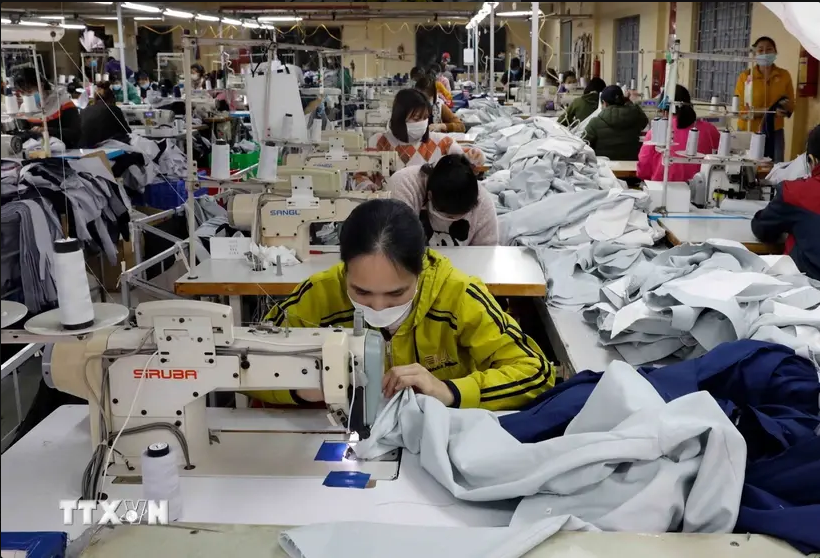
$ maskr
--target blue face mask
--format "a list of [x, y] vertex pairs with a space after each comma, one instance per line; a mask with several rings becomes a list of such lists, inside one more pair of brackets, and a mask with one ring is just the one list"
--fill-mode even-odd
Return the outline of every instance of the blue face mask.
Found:
[[90, 67], [92, 68], [96, 68], [97, 64], [97, 61], [95, 60], [91, 60], [90, 63]]
[[773, 65], [777, 57], [776, 53], [769, 53], [765, 54], [759, 54], [755, 57], [757, 65], [767, 67]]
[[122, 86], [117, 84], [111, 86], [114, 91], [120, 91], [122, 88]]
[[33, 94], [34, 100], [37, 106], [41, 106], [41, 98], [39, 92], [37, 92]]
[[149, 83], [140, 83], [140, 88], [144, 90], [148, 89], [149, 87]]

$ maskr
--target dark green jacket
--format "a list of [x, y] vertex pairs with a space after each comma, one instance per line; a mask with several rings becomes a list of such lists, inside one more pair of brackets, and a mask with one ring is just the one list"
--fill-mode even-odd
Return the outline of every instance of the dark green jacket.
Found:
[[648, 118], [639, 106], [629, 103], [621, 106], [612, 105], [603, 109], [599, 115], [591, 120], [585, 129], [586, 139], [597, 155], [607, 157], [612, 160], [637, 161], [641, 145], [640, 137], [641, 131], [645, 129], [648, 123]]
[[576, 122], [582, 122], [587, 118], [597, 109], [599, 101], [599, 93], [592, 92], [575, 99], [559, 118], [557, 123], [567, 126], [571, 126]]

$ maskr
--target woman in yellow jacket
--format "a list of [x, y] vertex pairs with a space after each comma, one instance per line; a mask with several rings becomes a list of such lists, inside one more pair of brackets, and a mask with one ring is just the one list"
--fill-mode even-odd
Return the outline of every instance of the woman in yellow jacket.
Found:
[[[448, 259], [427, 248], [425, 234], [417, 216], [406, 204], [397, 200], [372, 200], [357, 207], [343, 224], [340, 234], [341, 263], [311, 277], [299, 286], [290, 297], [273, 307], [266, 317], [277, 325], [289, 324], [293, 327], [352, 327], [354, 311], [361, 310], [368, 325], [381, 331], [387, 342], [386, 360], [382, 388], [385, 396], [390, 397], [408, 386], [451, 407], [505, 410], [521, 408], [554, 384], [553, 370], [540, 349], [500, 307], [482, 283], [454, 268]], [[321, 390], [255, 391], [254, 397], [270, 403], [297, 403], [322, 401]]]
[[[774, 162], [783, 162], [785, 155], [784, 118], [792, 113], [795, 94], [792, 79], [788, 71], [774, 64], [777, 56], [776, 44], [771, 38], [763, 36], [757, 39], [753, 45], [756, 63], [752, 69], [742, 71], [735, 86], [735, 95], [739, 97], [742, 117], [739, 122], [739, 130], [766, 133], [766, 156], [771, 157]], [[775, 107], [777, 115], [766, 115], [762, 113]], [[747, 100], [746, 92], [748, 86], [751, 86], [752, 98]], [[751, 110], [745, 106], [750, 105]]]

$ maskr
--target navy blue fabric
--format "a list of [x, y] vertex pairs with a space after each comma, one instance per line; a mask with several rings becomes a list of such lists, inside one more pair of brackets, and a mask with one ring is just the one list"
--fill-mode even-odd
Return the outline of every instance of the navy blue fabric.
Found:
[[[747, 471], [736, 532], [767, 534], [783, 539], [805, 553], [820, 551], [820, 435], [820, 380], [812, 364], [785, 346], [749, 340], [722, 344], [700, 358], [656, 369], [644, 367], [638, 370], [667, 402], [695, 391], [707, 390], [735, 424], [747, 442]], [[501, 417], [501, 425], [521, 442], [532, 443], [562, 435], [571, 420], [578, 414], [601, 377], [600, 373], [585, 371], [544, 393], [521, 412]]]
[[0, 548], [3, 550], [13, 550], [26, 551], [27, 558], [64, 558], [67, 542], [67, 534], [63, 532], [3, 532], [0, 536]]

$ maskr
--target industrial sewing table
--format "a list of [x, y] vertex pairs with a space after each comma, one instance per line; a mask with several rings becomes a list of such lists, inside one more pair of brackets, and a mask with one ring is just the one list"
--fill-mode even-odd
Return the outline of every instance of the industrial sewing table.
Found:
[[[422, 469], [418, 457], [404, 451], [396, 480], [378, 480], [366, 489], [329, 488], [322, 486], [322, 478], [304, 476], [260, 477], [181, 477], [183, 501], [182, 523], [211, 523], [188, 528], [148, 527], [126, 527], [98, 532], [106, 542], [95, 541], [81, 556], [85, 558], [134, 557], [216, 558], [225, 556], [262, 557], [285, 557], [277, 543], [278, 526], [341, 521], [363, 521], [412, 525], [485, 527], [509, 525], [515, 503], [477, 504], [457, 500]], [[0, 457], [3, 498], [0, 502], [2, 531], [66, 531], [70, 539], [78, 538], [86, 528], [78, 521], [66, 527], [58, 500], [79, 498], [82, 473], [91, 455], [88, 409], [85, 405], [64, 405], [55, 411]], [[551, 558], [577, 556], [588, 558], [689, 558], [693, 556], [731, 556], [735, 558], [796, 558], [802, 555], [781, 542], [759, 535], [696, 535], [674, 534], [650, 535], [619, 533], [560, 533], [527, 554], [527, 558]], [[234, 412], [237, 427], [275, 429], [276, 415], [248, 414], [248, 410], [212, 409], [217, 412]], [[109, 499], [142, 498], [141, 484], [115, 482], [104, 487]], [[305, 452], [298, 453], [293, 464], [295, 470]]]
[[[615, 176], [620, 179], [637, 177], [637, 161], [609, 161], [609, 166]], [[766, 178], [772, 167], [768, 164], [758, 166], [757, 171], [758, 178]]]
[[676, 246], [682, 243], [701, 243], [711, 239], [724, 239], [739, 242], [751, 251], [761, 255], [778, 254], [782, 253], [782, 246], [763, 243], [753, 235], [751, 228], [751, 218], [747, 216], [721, 214], [709, 209], [692, 208], [690, 213], [671, 214], [665, 217], [659, 217], [658, 222], [667, 232], [667, 239]]
[[[237, 321], [241, 318], [236, 314], [240, 308], [238, 296], [287, 296], [302, 282], [314, 274], [329, 268], [340, 261], [338, 253], [317, 254], [312, 255], [301, 264], [283, 267], [281, 277], [272, 269], [261, 271], [252, 271], [248, 264], [241, 260], [208, 260], [196, 266], [192, 272], [175, 281], [175, 294], [191, 296], [229, 296]], [[495, 296], [544, 298], [546, 294], [546, 279], [539, 263], [532, 252], [522, 247], [503, 246], [436, 247], [438, 252], [449, 258], [454, 266], [465, 273], [481, 280]]]

